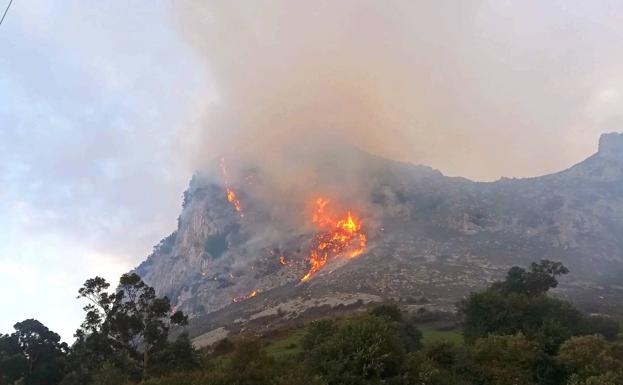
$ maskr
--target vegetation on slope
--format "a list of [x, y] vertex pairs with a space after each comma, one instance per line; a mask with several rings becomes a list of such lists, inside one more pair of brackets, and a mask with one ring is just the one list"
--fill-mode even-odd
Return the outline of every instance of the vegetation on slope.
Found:
[[238, 337], [223, 340], [208, 349], [194, 350], [185, 334], [172, 342], [168, 337], [170, 323], [184, 324], [186, 320], [182, 313], [172, 313], [167, 298], [157, 298], [152, 290], [136, 276], [123, 275], [117, 294], [106, 294], [108, 284], [100, 278], [87, 281], [79, 294], [93, 302], [86, 309], [85, 321], [76, 334], [77, 339], [72, 348], [60, 343], [58, 336], [33, 319], [16, 324], [16, 333], [0, 336], [0, 384], [57, 385], [85, 384], [100, 385], [124, 384], [159, 385], [335, 385], [378, 384], [435, 385], [623, 385], [623, 343], [619, 336], [619, 324], [608, 317], [589, 316], [577, 310], [572, 304], [549, 296], [548, 290], [557, 286], [557, 277], [568, 272], [560, 263], [544, 261], [530, 265], [529, 269], [512, 268], [504, 280], [466, 298], [458, 306], [461, 317], [463, 339], [459, 340], [456, 330], [441, 331], [429, 325], [419, 328], [412, 317], [393, 305], [385, 305], [340, 319], [322, 319], [272, 337]]

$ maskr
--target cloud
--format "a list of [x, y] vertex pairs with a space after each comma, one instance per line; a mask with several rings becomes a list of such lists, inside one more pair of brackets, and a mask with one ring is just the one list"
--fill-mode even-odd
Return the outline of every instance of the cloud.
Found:
[[[7, 293], [25, 285], [33, 289], [23, 292], [0, 317], [0, 332], [8, 332], [12, 324], [29, 314], [52, 326], [61, 325], [64, 339], [68, 339], [80, 322], [80, 303], [74, 299], [76, 291], [84, 280], [94, 274], [103, 274], [114, 282], [120, 274], [138, 264], [158, 241], [174, 229], [181, 204], [181, 195], [194, 169], [183, 140], [187, 124], [198, 101], [203, 102], [211, 97], [203, 77], [203, 68], [170, 26], [166, 7], [160, 2], [127, 4], [123, 6], [101, 3], [86, 6], [81, 2], [52, 3], [25, 0], [15, 4], [3, 25], [0, 64], [0, 210], [0, 231], [4, 247], [0, 247], [1, 289]], [[73, 309], [71, 315], [62, 314], [67, 309]]]

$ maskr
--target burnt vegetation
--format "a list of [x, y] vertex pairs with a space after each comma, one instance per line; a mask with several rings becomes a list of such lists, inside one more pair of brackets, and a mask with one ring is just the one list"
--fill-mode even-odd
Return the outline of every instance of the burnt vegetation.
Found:
[[295, 385], [299, 384], [340, 385], [370, 384], [457, 385], [617, 385], [623, 384], [623, 344], [618, 321], [607, 316], [587, 315], [570, 304], [547, 293], [558, 284], [558, 277], [569, 272], [562, 264], [545, 260], [528, 268], [512, 267], [505, 279], [467, 297], [458, 304], [462, 339], [426, 339], [430, 331], [420, 328], [417, 314], [408, 314], [392, 303], [337, 318], [325, 318], [263, 335], [248, 332], [222, 340], [206, 348], [195, 349], [184, 330], [188, 320], [182, 312], [173, 310], [168, 298], [159, 296], [135, 274], [122, 275], [116, 292], [109, 293], [110, 284], [100, 277], [87, 280], [79, 292], [79, 298], [86, 299], [85, 318], [75, 335], [76, 339], [71, 346], [60, 342], [60, 337], [38, 321], [31, 319], [15, 324], [15, 332], [0, 336], [0, 385], [140, 384], [147, 385]]

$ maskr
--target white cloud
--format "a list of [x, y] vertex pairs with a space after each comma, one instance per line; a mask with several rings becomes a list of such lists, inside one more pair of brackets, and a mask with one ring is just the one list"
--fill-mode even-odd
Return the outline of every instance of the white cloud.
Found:
[[15, 3], [2, 30], [0, 66], [0, 237], [0, 291], [15, 294], [6, 297], [0, 317], [0, 332], [8, 332], [11, 325], [25, 317], [36, 317], [68, 340], [81, 321], [81, 304], [75, 299], [76, 291], [85, 279], [99, 273], [115, 283], [119, 275], [137, 265], [159, 240], [173, 230], [181, 203], [181, 195], [193, 170], [193, 165], [177, 138], [184, 135], [190, 114], [197, 100], [209, 100], [209, 90], [204, 79], [203, 67], [179, 39], [170, 25], [165, 4], [160, 2], [118, 4], [108, 3], [87, 4], [77, 1], [60, 3], [26, 0]]

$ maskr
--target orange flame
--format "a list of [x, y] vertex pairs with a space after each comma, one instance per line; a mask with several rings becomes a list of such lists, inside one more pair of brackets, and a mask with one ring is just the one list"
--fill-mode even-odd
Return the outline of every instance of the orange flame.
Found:
[[256, 290], [254, 290], [248, 294], [244, 296], [234, 298], [232, 302], [237, 303], [247, 299], [255, 297], [258, 293], [258, 291]]
[[324, 231], [316, 235], [309, 257], [310, 268], [306, 275], [301, 279], [301, 283], [307, 281], [316, 273], [325, 266], [329, 259], [340, 258], [345, 258], [350, 259], [362, 254], [365, 250], [367, 243], [367, 237], [361, 230], [361, 225], [355, 217], [349, 211], [344, 219], [335, 219], [334, 216], [327, 212], [327, 207], [330, 200], [323, 198], [318, 198], [315, 203], [317, 207], [315, 212], [312, 217], [312, 221]]
[[242, 218], [244, 215], [241, 205], [234, 190], [231, 187], [226, 167], [225, 158], [221, 156], [220, 163], [221, 173], [225, 182], [225, 187], [227, 200], [232, 204], [236, 211]]
[[281, 265], [286, 265], [287, 263], [287, 262], [284, 256], [282, 254], [279, 258], [279, 261]]

